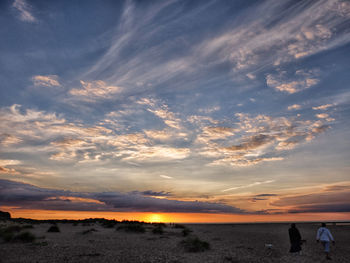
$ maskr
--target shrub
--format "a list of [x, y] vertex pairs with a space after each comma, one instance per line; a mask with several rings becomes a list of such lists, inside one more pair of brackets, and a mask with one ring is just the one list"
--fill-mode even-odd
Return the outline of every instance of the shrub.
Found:
[[185, 227], [182, 231], [183, 236], [187, 236], [193, 231], [191, 230], [190, 229]]
[[16, 242], [34, 242], [36, 238], [32, 233], [28, 232], [25, 232], [15, 235], [11, 241]]
[[14, 237], [14, 233], [2, 232], [1, 234], [1, 238], [6, 242], [10, 242], [13, 238]]
[[53, 225], [46, 231], [49, 232], [57, 232], [55, 233], [60, 232], [60, 230], [58, 226], [57, 225]]
[[93, 232], [97, 232], [97, 230], [93, 228], [86, 230], [82, 232], [83, 235], [88, 234]]
[[208, 242], [200, 240], [198, 237], [193, 237], [195, 238], [188, 238], [180, 242], [180, 243], [187, 252], [202, 252], [210, 249], [210, 246]]
[[183, 228], [181, 229], [187, 228], [183, 225], [179, 224], [175, 224], [174, 227], [175, 228]]
[[127, 232], [144, 233], [146, 231], [143, 225], [139, 224], [134, 224], [135, 223], [131, 224], [127, 224], [121, 225], [117, 227], [117, 230], [123, 230]]
[[107, 228], [111, 228], [115, 227], [115, 226], [117, 223], [118, 222], [111, 220], [106, 221], [108, 220], [102, 222], [102, 227]]
[[22, 229], [33, 229], [34, 228], [33, 225], [31, 225], [27, 224], [27, 225], [22, 226]]
[[13, 226], [9, 226], [4, 229], [3, 228], [3, 232], [8, 233], [20, 232], [22, 228], [20, 227], [22, 226], [14, 225]]
[[156, 226], [154, 229], [153, 227], [152, 233], [155, 234], [160, 234], [160, 235], [164, 233], [163, 228], [161, 225]]
[[0, 237], [6, 242], [10, 242], [13, 238], [16, 232], [20, 232], [21, 231], [21, 227], [17, 225], [12, 225], [14, 226], [10, 226], [3, 228], [0, 229]]

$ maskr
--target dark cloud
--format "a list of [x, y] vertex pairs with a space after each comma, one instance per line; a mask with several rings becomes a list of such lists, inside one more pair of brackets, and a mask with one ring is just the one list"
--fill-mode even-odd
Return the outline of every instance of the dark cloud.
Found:
[[[58, 190], [41, 188], [28, 184], [6, 180], [0, 180], [0, 205], [9, 206], [17, 206], [24, 209], [64, 210], [79, 211], [102, 211], [163, 212], [213, 213], [245, 213], [245, 211], [235, 207], [219, 203], [215, 203], [194, 201], [187, 201], [171, 200], [163, 198], [162, 199], [144, 195], [144, 192], [133, 192], [127, 193], [113, 192], [91, 193], [83, 193]], [[167, 195], [167, 192], [154, 192], [150, 190], [145, 193], [150, 194]]]
[[350, 200], [350, 191], [345, 191], [339, 192], [341, 191], [337, 191], [333, 192], [324, 192], [316, 193], [305, 195], [298, 195], [285, 197], [281, 197], [280, 199], [270, 203], [272, 204], [270, 205], [282, 207], [285, 206], [299, 206], [315, 204], [323, 204], [342, 203], [347, 201]]
[[149, 190], [146, 191], [140, 192], [139, 193], [143, 194], [141, 195], [150, 196], [169, 196], [172, 194], [169, 192], [161, 191], [157, 192]]
[[288, 213], [294, 213], [317, 212], [350, 212], [350, 193], [348, 185], [331, 185], [333, 186], [328, 186], [321, 192], [314, 193], [305, 195], [299, 195], [283, 197], [270, 203], [270, 205], [280, 207], [289, 207]]
[[325, 204], [307, 205], [299, 206], [295, 208], [288, 211], [290, 213], [296, 213], [315, 212], [350, 212], [350, 203], [337, 203], [335, 204]]
[[266, 197], [279, 196], [276, 194], [257, 194], [259, 195], [255, 195], [255, 197]]
[[258, 134], [245, 139], [247, 140], [241, 143], [241, 144], [228, 147], [225, 149], [232, 151], [240, 151], [245, 150], [243, 151], [255, 149], [259, 147], [272, 141], [273, 141], [274, 138], [271, 136], [266, 135], [262, 134]]
[[21, 183], [8, 180], [4, 180], [0, 179], [0, 204], [4, 205], [7, 203], [11, 204], [24, 202], [37, 201], [42, 201], [46, 199], [51, 197], [56, 196], [70, 195], [70, 192], [66, 191], [41, 188], [28, 184]]
[[330, 185], [332, 186], [328, 186], [323, 190], [328, 191], [339, 191], [350, 190], [350, 185]]
[[249, 200], [252, 202], [262, 201], [265, 200], [269, 200], [269, 197], [279, 196], [276, 194], [257, 194], [259, 195], [255, 195]]

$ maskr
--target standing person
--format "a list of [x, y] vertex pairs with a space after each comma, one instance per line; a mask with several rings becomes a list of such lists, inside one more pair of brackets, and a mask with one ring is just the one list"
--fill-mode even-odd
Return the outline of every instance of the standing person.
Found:
[[326, 224], [324, 223], [323, 222], [321, 226], [318, 230], [316, 239], [318, 243], [320, 240], [322, 244], [323, 245], [326, 256], [326, 259], [330, 260], [331, 259], [329, 255], [330, 249], [330, 242], [331, 240], [333, 244], [335, 243], [334, 239], [330, 231], [326, 228]]
[[290, 252], [291, 253], [299, 252], [301, 255], [301, 249], [302, 251], [301, 244], [301, 236], [299, 231], [296, 227], [295, 223], [292, 223], [291, 226], [291, 228], [289, 228], [289, 236], [291, 245]]

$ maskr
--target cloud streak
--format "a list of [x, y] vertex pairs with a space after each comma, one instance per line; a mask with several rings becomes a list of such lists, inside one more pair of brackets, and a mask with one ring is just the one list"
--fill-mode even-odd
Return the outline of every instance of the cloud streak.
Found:
[[32, 7], [24, 0], [15, 0], [13, 4], [13, 6], [19, 13], [19, 19], [23, 21], [32, 23], [37, 21], [37, 19], [33, 16], [32, 11]]
[[159, 192], [150, 191], [124, 193], [116, 192], [84, 193], [40, 188], [32, 185], [6, 180], [0, 180], [0, 205], [17, 206], [17, 209], [33, 209], [56, 210], [85, 211], [101, 211], [130, 212], [134, 211], [141, 212], [173, 212], [196, 213], [246, 213], [243, 210], [227, 205], [219, 203], [201, 202], [197, 201], [181, 201], [163, 198], [159, 199], [152, 196], [158, 196], [167, 197], [169, 193], [163, 191]]

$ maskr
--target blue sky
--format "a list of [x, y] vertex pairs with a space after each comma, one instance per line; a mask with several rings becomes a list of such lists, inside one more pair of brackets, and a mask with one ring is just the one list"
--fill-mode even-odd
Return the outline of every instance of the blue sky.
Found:
[[[74, 1], [15, 1], [1, 1], [0, 8], [0, 180], [0, 189], [9, 189], [0, 198], [2, 206], [20, 205], [19, 199], [24, 201], [23, 208], [51, 207], [46, 201], [55, 198], [65, 204], [62, 195], [100, 200], [101, 210], [120, 211], [128, 201], [132, 211], [164, 211], [162, 201], [172, 207], [174, 212], [207, 211], [238, 213], [245, 212], [338, 212], [349, 212], [350, 182], [349, 173], [350, 83], [350, 2], [338, 0], [314, 1], [86, 1], [82, 4]], [[52, 194], [35, 198], [35, 206], [26, 199], [46, 190]], [[113, 208], [104, 196], [107, 192], [113, 196]], [[15, 203], [7, 197], [12, 194], [18, 196]], [[132, 206], [130, 196], [139, 201]], [[196, 199], [204, 208], [198, 210]], [[18, 189], [31, 194], [22, 195]]]

